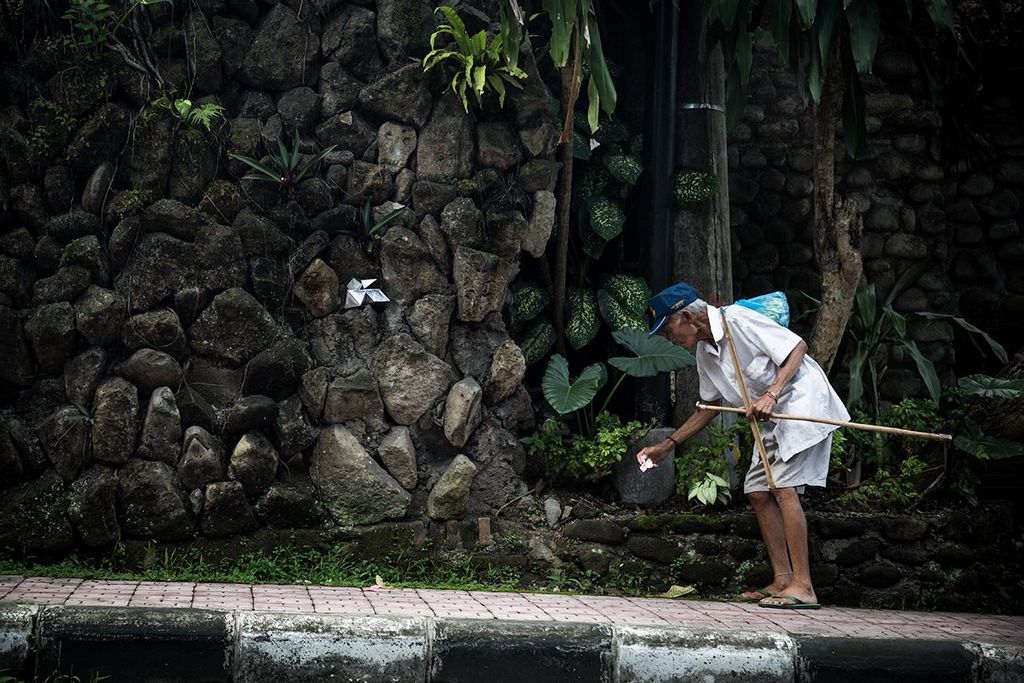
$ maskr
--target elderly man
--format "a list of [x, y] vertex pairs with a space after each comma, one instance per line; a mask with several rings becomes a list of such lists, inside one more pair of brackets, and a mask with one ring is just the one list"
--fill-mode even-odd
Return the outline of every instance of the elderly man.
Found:
[[[750, 411], [756, 419], [766, 419], [773, 412], [812, 415], [847, 421], [850, 416], [819, 365], [806, 355], [807, 345], [799, 336], [756, 311], [736, 305], [720, 309], [704, 303], [690, 285], [682, 282], [658, 293], [650, 301], [654, 321], [650, 334], [659, 334], [696, 353], [700, 398], [710, 405], [723, 401], [736, 407], [744, 404], [733, 363], [724, 338], [723, 315], [732, 338], [751, 403]], [[786, 420], [770, 421], [762, 424], [763, 439], [776, 489], [769, 488], [763, 464], [756, 448], [743, 487], [754, 509], [775, 577], [766, 587], [741, 593], [740, 599], [767, 607], [790, 609], [811, 609], [819, 607], [809, 572], [807, 526], [799, 496], [806, 486], [825, 486], [835, 425]], [[637, 457], [641, 464], [648, 460], [656, 464], [675, 448], [702, 430], [717, 415], [715, 411], [697, 410], [664, 442], [641, 450]]]

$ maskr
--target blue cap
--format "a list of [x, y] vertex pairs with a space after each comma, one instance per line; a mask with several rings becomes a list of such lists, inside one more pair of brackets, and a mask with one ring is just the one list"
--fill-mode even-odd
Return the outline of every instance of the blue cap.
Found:
[[699, 298], [695, 289], [689, 283], [678, 283], [662, 290], [651, 298], [649, 312], [654, 320], [648, 336], [656, 335], [663, 326], [669, 316], [689, 305]]

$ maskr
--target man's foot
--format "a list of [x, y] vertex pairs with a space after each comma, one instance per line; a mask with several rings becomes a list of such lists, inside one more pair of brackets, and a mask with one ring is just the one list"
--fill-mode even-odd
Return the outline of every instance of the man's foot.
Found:
[[762, 600], [776, 595], [787, 587], [787, 583], [790, 578], [791, 574], [781, 574], [775, 577], [775, 580], [763, 589], [754, 589], [738, 594], [738, 600], [742, 602], [759, 602]]
[[783, 609], [818, 609], [822, 606], [816, 602], [803, 600], [794, 596], [788, 595], [779, 595], [775, 596], [767, 597], [759, 602], [759, 606], [768, 608]]

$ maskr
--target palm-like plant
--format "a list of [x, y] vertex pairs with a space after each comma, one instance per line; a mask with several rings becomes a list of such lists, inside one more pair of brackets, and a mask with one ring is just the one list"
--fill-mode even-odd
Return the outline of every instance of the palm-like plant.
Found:
[[229, 153], [229, 157], [240, 161], [253, 169], [243, 179], [273, 182], [288, 187], [293, 187], [299, 184], [312, 168], [335, 149], [337, 145], [330, 145], [321, 151], [300, 168], [302, 156], [299, 150], [299, 138], [297, 133], [293, 133], [291, 149], [286, 148], [280, 138], [277, 142], [277, 151], [269, 154], [270, 166], [245, 155], [234, 153]]
[[[506, 85], [518, 88], [522, 87], [520, 82], [528, 76], [517, 64], [518, 50], [517, 31], [504, 21], [498, 34], [491, 37], [483, 30], [471, 36], [467, 31], [464, 23], [451, 6], [440, 6], [435, 11], [443, 13], [447, 21], [439, 26], [430, 39], [431, 50], [424, 58], [422, 64], [425, 72], [441, 64], [452, 64], [452, 73], [449, 88], [459, 96], [464, 108], [468, 112], [468, 92], [472, 93], [478, 107], [482, 106], [482, 99], [488, 88], [498, 95], [499, 105], [503, 107], [506, 94]], [[437, 47], [438, 39], [446, 35], [451, 37], [453, 44]]]

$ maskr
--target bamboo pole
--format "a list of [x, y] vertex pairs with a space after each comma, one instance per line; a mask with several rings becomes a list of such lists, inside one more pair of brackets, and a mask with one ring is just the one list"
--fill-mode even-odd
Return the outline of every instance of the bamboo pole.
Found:
[[[862, 430], [941, 441], [952, 441], [952, 436], [947, 434], [923, 432], [892, 427], [836, 420], [828, 418], [775, 413], [771, 413], [768, 419], [779, 419], [815, 422]], [[699, 409], [740, 414], [747, 414], [743, 408], [711, 405], [701, 402], [697, 402], [696, 407]]]
[[747, 416], [747, 420], [754, 438], [755, 443], [758, 449], [766, 475], [766, 479], [770, 490], [776, 490], [774, 479], [770, 467], [766, 451], [757, 421], [749, 412], [751, 403], [731, 335], [723, 311], [721, 319], [724, 335], [734, 367], [737, 381], [744, 404], [744, 412]]

